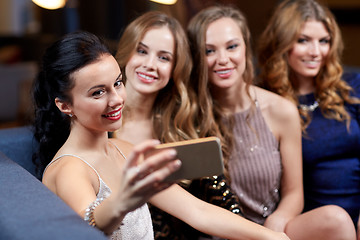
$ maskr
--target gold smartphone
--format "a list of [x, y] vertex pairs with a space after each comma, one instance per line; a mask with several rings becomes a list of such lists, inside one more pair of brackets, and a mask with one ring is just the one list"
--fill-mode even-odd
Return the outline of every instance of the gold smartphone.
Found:
[[221, 146], [219, 138], [215, 137], [208, 137], [206, 138], [202, 138], [171, 143], [161, 144], [156, 146], [156, 149], [173, 148], [177, 151], [177, 158], [181, 160], [182, 164], [179, 170], [178, 170], [166, 178], [167, 181], [176, 181], [185, 179], [190, 180], [210, 176], [222, 174], [224, 169], [222, 155]]

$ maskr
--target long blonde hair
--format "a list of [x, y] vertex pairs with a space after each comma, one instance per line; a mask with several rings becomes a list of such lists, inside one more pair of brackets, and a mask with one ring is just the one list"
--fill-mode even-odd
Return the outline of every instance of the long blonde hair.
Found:
[[214, 135], [220, 137], [222, 144], [222, 148], [224, 157], [225, 175], [229, 179], [227, 168], [231, 154], [233, 142], [232, 119], [227, 119], [230, 121], [223, 121], [224, 115], [224, 110], [217, 100], [218, 99], [212, 97], [210, 88], [206, 55], [206, 32], [209, 25], [216, 20], [223, 18], [232, 18], [238, 26], [243, 36], [246, 48], [246, 68], [243, 76], [246, 87], [246, 92], [251, 100], [249, 89], [254, 77], [252, 61], [253, 57], [250, 45], [251, 45], [250, 32], [247, 25], [247, 21], [244, 15], [237, 9], [231, 6], [213, 6], [202, 10], [193, 17], [190, 21], [187, 30], [192, 55], [195, 65], [194, 65], [191, 79], [192, 87], [197, 94], [198, 114], [196, 118], [196, 123], [200, 136]]
[[[352, 89], [346, 82], [341, 79], [343, 73], [343, 69], [341, 65], [341, 57], [343, 49], [343, 44], [340, 30], [333, 15], [328, 8], [313, 0], [285, 0], [278, 5], [273, 14], [266, 28], [260, 38], [258, 45], [258, 62], [261, 70], [259, 79], [260, 83], [263, 87], [280, 95], [288, 99], [297, 105], [299, 104], [294, 82], [293, 72], [287, 62], [287, 56], [292, 47], [297, 40], [304, 23], [309, 20], [315, 20], [323, 23], [330, 36], [330, 49], [324, 65], [318, 74], [315, 79], [315, 95], [319, 102], [320, 108], [325, 117], [342, 121], [346, 121], [348, 127], [351, 119], [344, 106], [345, 102], [352, 104], [359, 102], [349, 96]], [[308, 112], [299, 108], [299, 112], [301, 117], [302, 130], [305, 134], [307, 126], [311, 123], [311, 117]]]
[[149, 29], [165, 26], [169, 28], [174, 38], [175, 43], [174, 60], [172, 77], [166, 87], [160, 90], [154, 103], [152, 111], [153, 133], [154, 137], [158, 138], [161, 142], [170, 142], [189, 139], [198, 137], [193, 123], [194, 119], [194, 110], [191, 103], [194, 96], [187, 91], [192, 67], [192, 62], [188, 43], [185, 32], [180, 24], [175, 18], [171, 17], [164, 13], [156, 11], [150, 11], [137, 18], [126, 27], [119, 42], [118, 49], [116, 55], [116, 59], [124, 76], [124, 80], [126, 85], [126, 75], [125, 68], [127, 63], [136, 50], [142, 38]]

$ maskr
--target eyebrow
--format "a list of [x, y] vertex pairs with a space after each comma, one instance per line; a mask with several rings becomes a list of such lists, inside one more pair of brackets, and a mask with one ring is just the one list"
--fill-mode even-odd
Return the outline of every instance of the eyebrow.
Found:
[[[160, 53], [171, 54], [169, 55], [173, 56], [173, 53], [165, 50], [160, 50]], [[150, 48], [145, 44], [143, 42], [139, 42], [139, 46], [140, 45], [148, 49]]]
[[[312, 37], [308, 35], [304, 34], [300, 34], [300, 37], [310, 38], [311, 40]], [[331, 38], [330, 34], [327, 35], [320, 38], [320, 39], [329, 38]]]
[[[92, 89], [101, 88], [105, 87], [105, 85], [103, 84], [100, 85], [97, 85], [90, 88], [88, 91], [89, 93]], [[122, 77], [122, 73], [120, 73], [116, 79], [116, 81], [120, 79]]]
[[[229, 40], [224, 44], [228, 44], [232, 43], [236, 41], [236, 42], [239, 41], [241, 42], [241, 39], [237, 37], [234, 38]], [[214, 44], [209, 43], [205, 43], [205, 45], [213, 46]]]
[[145, 46], [144, 47], [148, 48], [148, 46], [142, 42], [140, 40], [139, 45]]

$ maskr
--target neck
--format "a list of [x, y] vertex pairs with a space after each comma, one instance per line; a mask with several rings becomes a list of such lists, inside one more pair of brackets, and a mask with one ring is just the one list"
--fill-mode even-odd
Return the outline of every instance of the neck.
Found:
[[137, 144], [147, 139], [153, 138], [152, 111], [156, 96], [155, 94], [149, 95], [145, 95], [131, 90], [127, 88], [128, 97], [123, 117], [122, 127], [116, 131], [116, 137], [125, 140], [134, 144]]
[[151, 94], [145, 95], [140, 93], [132, 90], [131, 88], [126, 88], [128, 99], [127, 97], [126, 106], [126, 111], [124, 115], [124, 119], [123, 122], [125, 122], [129, 120], [149, 120], [151, 117], [153, 106], [157, 95], [154, 94], [150, 95]]
[[[214, 96], [222, 107], [223, 107], [228, 114], [232, 114], [246, 110], [251, 106], [251, 100], [248, 95], [246, 91], [246, 85], [244, 82], [240, 82], [242, 83], [237, 85], [236, 86], [224, 89], [218, 89], [218, 88], [214, 91]], [[252, 92], [252, 86], [250, 86], [250, 92]]]
[[315, 81], [314, 77], [308, 77], [296, 76], [294, 80], [295, 86], [295, 90], [296, 90], [298, 95], [305, 95], [311, 93], [315, 91]]
[[75, 123], [71, 126], [71, 129], [70, 134], [66, 142], [69, 143], [69, 146], [77, 151], [94, 151], [107, 153], [108, 139], [108, 132], [104, 131], [93, 131], [85, 128]]

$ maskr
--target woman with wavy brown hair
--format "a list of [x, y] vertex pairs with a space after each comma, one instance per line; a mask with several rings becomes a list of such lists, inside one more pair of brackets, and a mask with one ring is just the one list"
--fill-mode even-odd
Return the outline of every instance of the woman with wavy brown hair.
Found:
[[305, 203], [305, 211], [329, 204], [334, 204], [343, 207], [351, 216], [355, 225], [359, 225], [360, 195], [360, 158], [358, 149], [360, 138], [359, 107], [360, 81], [360, 74], [343, 74], [343, 69], [340, 62], [343, 46], [340, 30], [333, 15], [328, 8], [313, 0], [286, 0], [279, 4], [275, 10], [259, 42], [258, 48], [261, 85], [295, 103], [301, 116], [303, 137], [302, 141]]
[[226, 6], [215, 6], [201, 10], [191, 19], [187, 28], [193, 59], [197, 64], [193, 67], [192, 86], [197, 94], [198, 105], [201, 110], [196, 118], [200, 134], [209, 131], [205, 128], [213, 116], [229, 148], [229, 156], [226, 160], [229, 180], [232, 188], [239, 198], [244, 216], [249, 219], [271, 229], [284, 232], [292, 239], [355, 239], [355, 233], [350, 218], [344, 210], [336, 206], [326, 206], [301, 214], [303, 207], [303, 198], [301, 146], [301, 128], [300, 119], [296, 106], [287, 99], [252, 84], [254, 79], [250, 35], [245, 16], [236, 7]]
[[[177, 20], [163, 13], [154, 11], [145, 13], [134, 20], [127, 26], [120, 40], [116, 58], [123, 74], [127, 96], [127, 103], [124, 108], [122, 127], [115, 133], [115, 137], [135, 144], [146, 140], [155, 138], [164, 143], [194, 138], [198, 138], [194, 123], [194, 118], [191, 114], [195, 107], [191, 103], [187, 87], [192, 65], [187, 39], [184, 31]], [[157, 228], [158, 221], [157, 214], [160, 209], [194, 227], [200, 231], [209, 234], [213, 234], [223, 238], [234, 239], [288, 239], [285, 234], [272, 231], [216, 206], [207, 203], [193, 196], [177, 184], [174, 184], [166, 190], [150, 198], [150, 203], [158, 209], [151, 207], [155, 238], [178, 239], [172, 235], [166, 235], [171, 229], [167, 228], [161, 229]], [[160, 221], [164, 220], [160, 215]]]
[[[188, 45], [185, 34], [177, 20], [159, 12], [149, 12], [131, 22], [123, 33], [117, 48], [116, 58], [124, 75], [124, 81], [127, 86], [127, 91], [130, 99], [134, 99], [125, 108], [126, 113], [122, 124], [129, 129], [134, 122], [133, 120], [139, 115], [133, 109], [139, 107], [146, 110], [146, 114], [141, 110], [141, 115], [149, 115], [148, 129], [152, 130], [151, 135], [163, 142], [170, 142], [194, 138], [198, 137], [193, 124], [193, 110], [190, 103], [190, 97], [186, 87], [188, 83], [192, 65], [191, 58], [189, 54]], [[138, 94], [131, 94], [139, 89], [133, 83], [133, 78], [129, 78], [130, 70], [127, 66], [131, 58], [136, 52], [145, 56], [147, 50], [141, 49], [143, 39], [148, 30], [154, 28], [159, 28], [164, 26], [167, 27], [174, 39], [175, 44], [174, 54], [169, 60], [165, 53], [156, 57], [161, 58], [163, 63], [169, 62], [172, 69], [171, 76], [161, 82], [161, 79], [155, 79], [154, 82], [160, 83], [152, 89], [139, 90], [145, 94], [147, 99], [140, 99], [144, 102], [139, 102]], [[118, 136], [124, 134], [128, 137], [133, 136], [138, 140], [139, 135], [133, 132], [135, 130], [131, 128], [131, 133], [125, 132], [126, 128], [116, 133]]]

